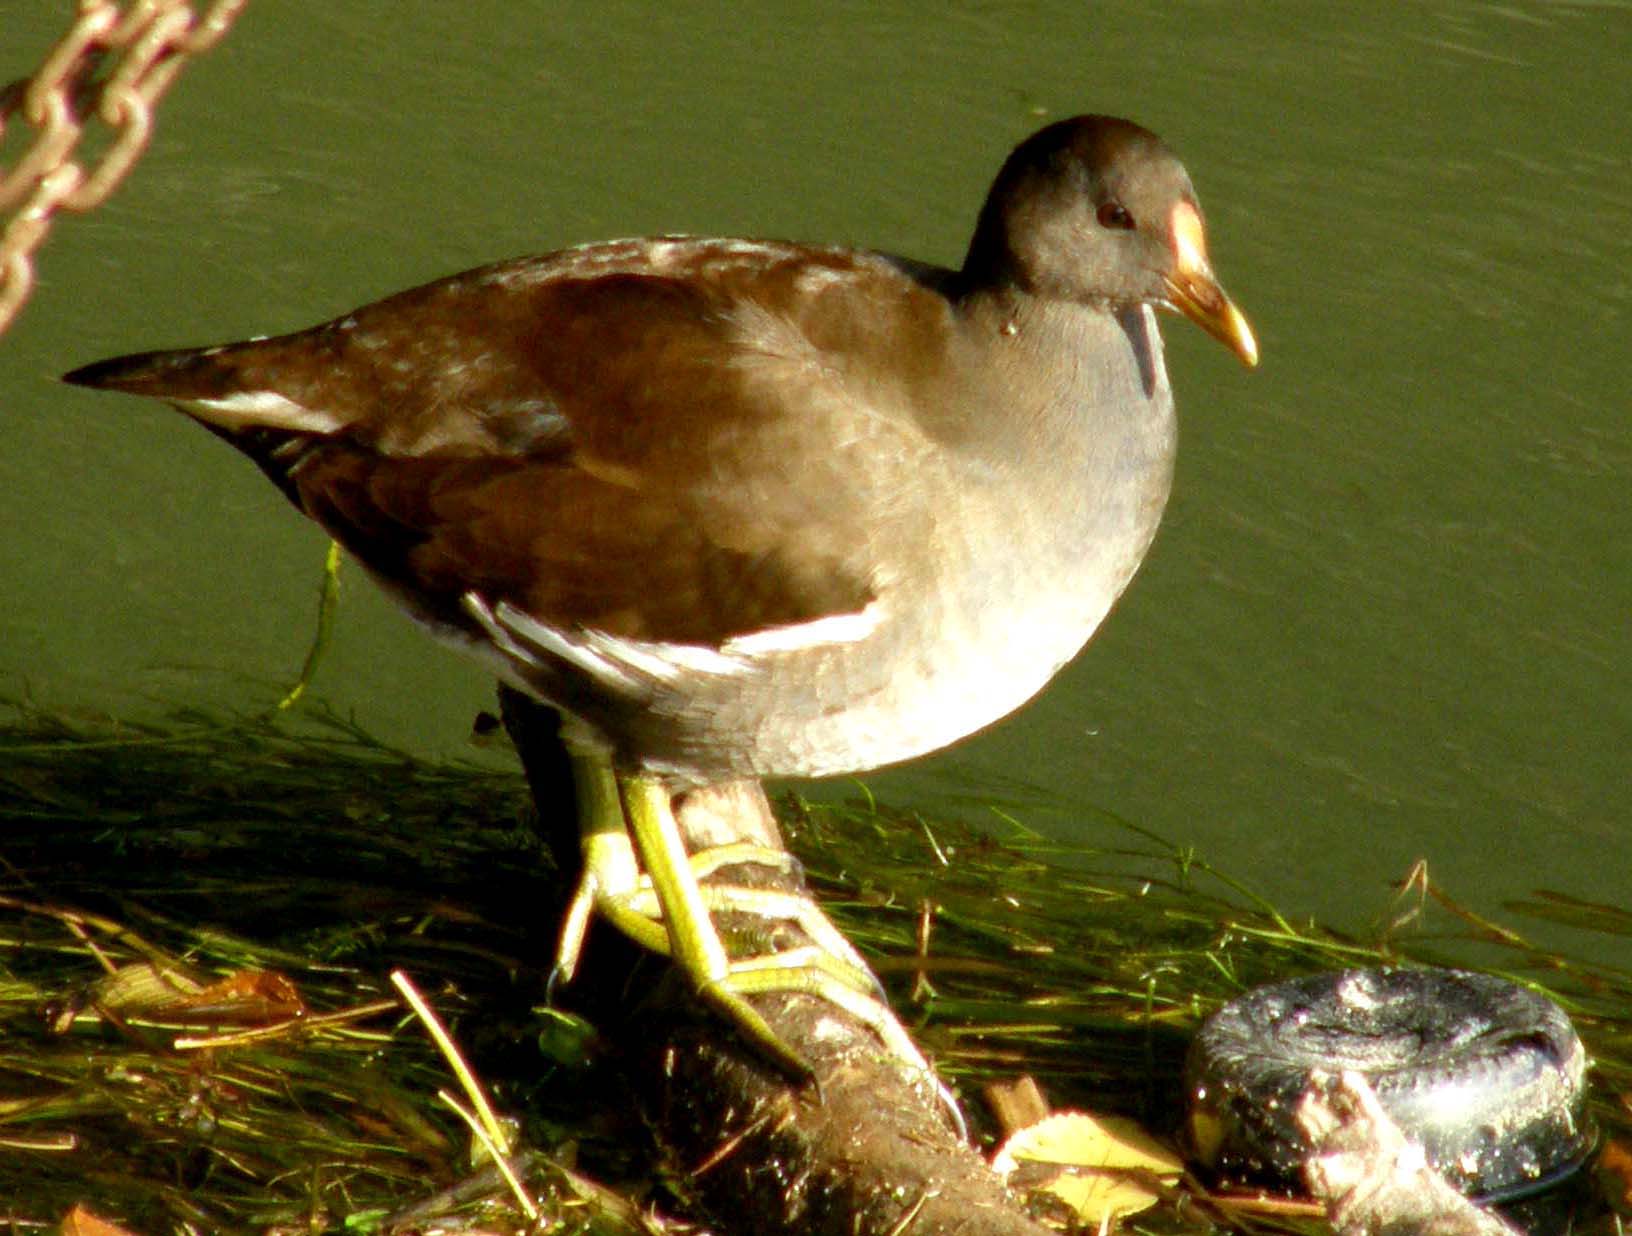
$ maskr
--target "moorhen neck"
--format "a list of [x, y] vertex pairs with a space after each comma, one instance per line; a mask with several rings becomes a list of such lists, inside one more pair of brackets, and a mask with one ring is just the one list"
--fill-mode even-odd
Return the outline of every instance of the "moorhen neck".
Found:
[[[667, 806], [674, 789], [741, 778], [857, 772], [930, 752], [989, 724], [1030, 699], [1089, 638], [1142, 561], [1169, 493], [1175, 443], [1173, 407], [1153, 308], [1177, 309], [1254, 365], [1254, 335], [1211, 274], [1198, 201], [1183, 166], [1156, 136], [1127, 120], [1088, 115], [1049, 125], [1014, 149], [995, 180], [959, 271], [869, 251], [783, 242], [667, 237], [597, 243], [477, 269], [386, 298], [326, 324], [287, 336], [108, 360], [67, 374], [67, 382], [165, 399], [241, 449], [432, 632], [483, 659], [504, 681], [559, 709], [582, 769], [611, 768], [676, 956], [705, 994], [759, 1034], [737, 992], [750, 989], [723, 952], [695, 893]], [[570, 971], [587, 906], [628, 914], [629, 882], [589, 872], [561, 956]]]

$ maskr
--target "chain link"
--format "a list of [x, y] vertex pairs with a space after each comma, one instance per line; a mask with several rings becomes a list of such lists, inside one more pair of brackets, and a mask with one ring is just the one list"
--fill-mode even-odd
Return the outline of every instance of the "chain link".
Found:
[[[218, 0], [201, 19], [186, 0], [136, 0], [124, 9], [113, 0], [79, 0], [77, 18], [31, 77], [0, 89], [0, 156], [10, 127], [20, 119], [35, 132], [32, 144], [9, 170], [0, 159], [0, 215], [13, 214], [0, 236], [0, 334], [5, 331], [34, 287], [33, 255], [45, 239], [57, 210], [84, 212], [100, 204], [130, 171], [150, 139], [155, 105], [190, 57], [213, 47], [227, 31], [249, 0]], [[87, 169], [74, 157], [92, 117], [112, 134], [97, 160]]]

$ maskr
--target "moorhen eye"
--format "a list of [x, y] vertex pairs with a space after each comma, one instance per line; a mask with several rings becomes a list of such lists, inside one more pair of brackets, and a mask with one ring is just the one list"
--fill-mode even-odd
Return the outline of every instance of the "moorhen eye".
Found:
[[1108, 201], [1098, 206], [1097, 219], [1101, 226], [1109, 229], [1132, 230], [1136, 225], [1132, 216], [1119, 202]]

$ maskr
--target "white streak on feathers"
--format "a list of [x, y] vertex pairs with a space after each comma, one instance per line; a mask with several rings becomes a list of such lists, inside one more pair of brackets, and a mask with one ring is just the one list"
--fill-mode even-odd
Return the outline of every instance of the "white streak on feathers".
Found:
[[306, 433], [331, 434], [344, 428], [345, 424], [329, 411], [309, 408], [271, 390], [246, 390], [215, 398], [189, 398], [171, 400], [175, 405], [188, 414], [206, 422], [230, 430], [260, 427]]
[[885, 615], [884, 604], [875, 600], [859, 611], [829, 615], [809, 621], [770, 627], [731, 638], [722, 645], [722, 652], [751, 657], [780, 652], [803, 651], [826, 645], [859, 643], [877, 629]]
[[634, 694], [652, 686], [673, 688], [694, 677], [731, 677], [753, 672], [761, 660], [778, 654], [811, 650], [822, 646], [862, 642], [884, 618], [884, 607], [876, 601], [859, 611], [762, 629], [733, 637], [717, 648], [701, 644], [639, 639], [587, 628], [566, 628], [542, 622], [505, 601], [493, 606], [476, 593], [465, 593], [462, 603], [497, 649], [521, 668], [544, 669], [551, 658], [566, 662], [604, 686], [621, 694]]

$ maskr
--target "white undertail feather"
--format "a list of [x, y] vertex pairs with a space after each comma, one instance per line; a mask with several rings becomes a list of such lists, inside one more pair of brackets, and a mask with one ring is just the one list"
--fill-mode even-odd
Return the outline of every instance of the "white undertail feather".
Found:
[[205, 422], [229, 430], [260, 428], [280, 429], [302, 433], [331, 434], [343, 429], [344, 423], [328, 411], [306, 407], [274, 391], [254, 390], [236, 392], [221, 397], [176, 399], [172, 401], [180, 410]]

